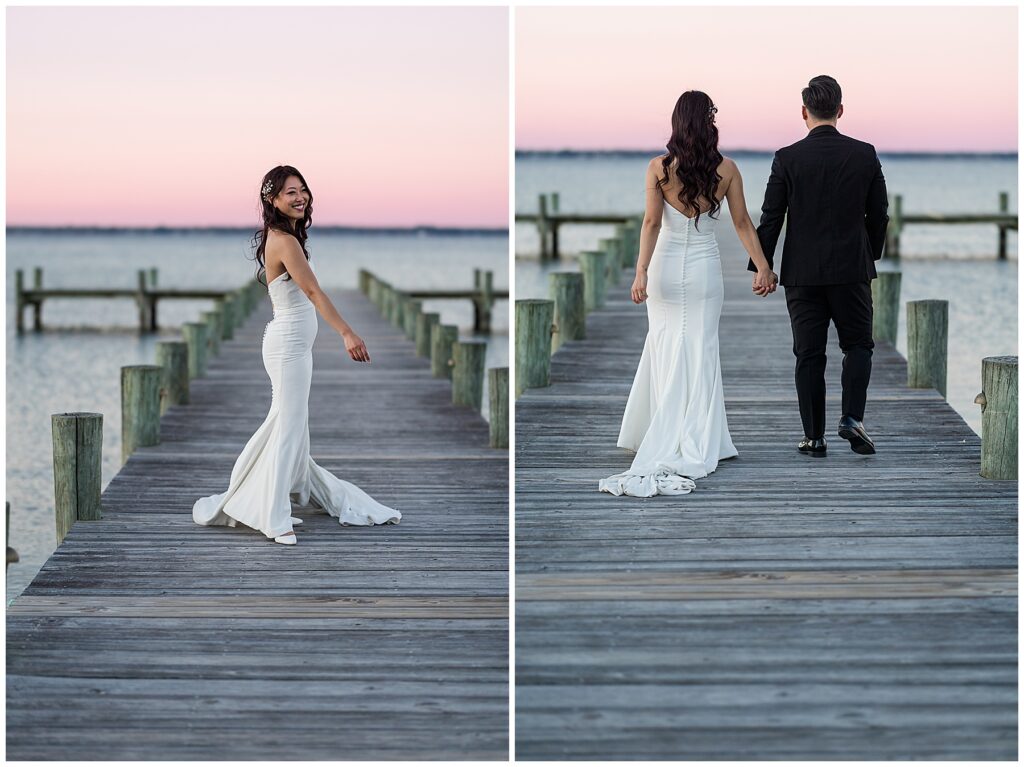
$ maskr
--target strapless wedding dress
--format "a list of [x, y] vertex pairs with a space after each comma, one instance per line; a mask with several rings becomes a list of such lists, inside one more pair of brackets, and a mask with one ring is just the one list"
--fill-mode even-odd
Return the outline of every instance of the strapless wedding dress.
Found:
[[227, 492], [198, 499], [193, 506], [193, 519], [197, 524], [234, 526], [239, 522], [260, 531], [271, 539], [292, 530], [291, 500], [305, 507], [311, 501], [344, 524], [353, 525], [396, 523], [402, 518], [400, 512], [381, 504], [355, 485], [337, 477], [317, 464], [310, 456], [308, 404], [312, 373], [312, 346], [318, 330], [316, 309], [293, 279], [281, 275], [269, 283], [268, 290], [273, 306], [274, 318], [266, 325], [262, 346], [263, 362], [272, 384], [272, 401], [266, 419], [249, 440], [234, 464]]
[[628, 471], [600, 480], [598, 489], [617, 495], [646, 496], [687, 494], [696, 487], [694, 480], [713, 472], [720, 460], [739, 455], [728, 431], [721, 374], [718, 327], [725, 292], [715, 230], [716, 221], [703, 213], [697, 223], [664, 201], [661, 227], [649, 267], [646, 305], [649, 329], [624, 413], [617, 445], [637, 452]]

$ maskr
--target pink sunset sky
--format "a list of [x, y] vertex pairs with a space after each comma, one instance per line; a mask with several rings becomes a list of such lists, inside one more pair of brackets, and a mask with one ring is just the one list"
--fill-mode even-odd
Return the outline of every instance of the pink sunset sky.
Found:
[[504, 8], [221, 7], [20, 7], [7, 9], [7, 225], [198, 226], [251, 226], [255, 218], [260, 179], [277, 164], [296, 165], [314, 193], [314, 225], [506, 227], [508, 214], [508, 11]]
[[874, 144], [881, 151], [1017, 151], [1017, 9], [1013, 7], [721, 7], [563, 8], [516, 8], [516, 148], [521, 149], [651, 149], [663, 146], [669, 136], [671, 108], [682, 91], [693, 89], [706, 91], [720, 108], [717, 117], [722, 148], [774, 149], [802, 138], [807, 132], [800, 115], [800, 92], [810, 78], [821, 73], [836, 77], [843, 89], [845, 112], [839, 130]]

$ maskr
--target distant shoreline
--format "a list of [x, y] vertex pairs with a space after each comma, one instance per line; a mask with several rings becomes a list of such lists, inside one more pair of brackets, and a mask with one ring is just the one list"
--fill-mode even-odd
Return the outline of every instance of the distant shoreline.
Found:
[[[51, 226], [7, 225], [7, 234], [64, 234], [69, 235], [124, 234], [232, 234], [245, 233], [252, 235], [256, 230], [256, 226], [149, 226], [131, 227], [58, 225]], [[425, 226], [407, 227], [369, 227], [326, 225], [315, 225], [308, 230], [312, 233], [320, 233], [397, 236], [509, 236], [508, 228], [470, 228]]]
[[[554, 157], [575, 158], [598, 157], [648, 158], [661, 154], [664, 150], [659, 148], [646, 150], [634, 149], [605, 149], [599, 150], [577, 149], [546, 150], [524, 149], [515, 149], [515, 158], [543, 158]], [[1018, 152], [918, 152], [878, 151], [879, 158], [933, 159], [937, 160], [954, 159], [998, 159], [1017, 160]], [[722, 153], [734, 157], [758, 157], [769, 158], [773, 156], [775, 150], [739, 149], [722, 148]]]

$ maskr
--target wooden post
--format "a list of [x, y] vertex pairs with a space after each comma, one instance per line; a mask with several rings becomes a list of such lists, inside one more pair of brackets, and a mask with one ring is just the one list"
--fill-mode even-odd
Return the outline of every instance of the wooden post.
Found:
[[233, 294], [235, 298], [234, 304], [236, 312], [235, 323], [236, 329], [242, 327], [251, 310], [244, 290], [234, 290]]
[[136, 301], [138, 310], [139, 326], [140, 332], [145, 332], [149, 326], [149, 315], [150, 315], [147, 297], [146, 278], [145, 270], [139, 269], [137, 272], [137, 278]]
[[164, 414], [170, 406], [189, 403], [189, 348], [187, 343], [182, 341], [159, 341], [156, 346], [156, 362], [164, 371], [160, 394], [160, 414]]
[[16, 329], [18, 333], [24, 333], [24, 321], [23, 314], [25, 306], [24, 291], [24, 274], [22, 268], [15, 271], [16, 312]]
[[600, 249], [606, 253], [606, 283], [610, 285], [619, 285], [622, 268], [621, 267], [621, 257], [619, 251], [619, 242], [614, 238], [601, 238], [599, 242]]
[[886, 232], [886, 243], [884, 255], [889, 258], [897, 260], [900, 256], [900, 237], [903, 224], [902, 219], [902, 195], [897, 194], [891, 197], [889, 208], [891, 212]]
[[149, 286], [152, 288], [156, 288], [158, 283], [158, 268], [149, 268]]
[[876, 341], [885, 341], [895, 346], [897, 335], [900, 304], [901, 271], [879, 271], [876, 278], [871, 282], [873, 313], [873, 336]]
[[78, 520], [96, 520], [101, 518], [100, 495], [101, 491], [102, 437], [103, 414], [99, 413], [83, 412], [51, 414], [55, 503], [56, 533], [58, 544], [63, 541], [74, 522]]
[[493, 270], [482, 271], [477, 268], [474, 272], [474, 285], [477, 295], [473, 298], [474, 316], [474, 333], [491, 333], [492, 308], [494, 302], [493, 293]]
[[605, 276], [607, 256], [605, 252], [585, 251], [578, 255], [579, 266], [584, 279], [584, 296], [585, 310], [589, 312], [604, 305], [606, 290]]
[[[1006, 227], [1000, 224], [998, 227], [998, 258], [1004, 261], [1007, 257], [1007, 231]], [[1009, 195], [1005, 191], [999, 193], [999, 212], [1003, 214], [1008, 213]]]
[[188, 366], [190, 379], [205, 376], [206, 372], [208, 344], [207, 335], [207, 326], [202, 323], [185, 323], [182, 327], [183, 336], [188, 346]]
[[371, 275], [369, 271], [365, 269], [360, 269], [358, 273], [358, 283], [360, 292], [365, 296], [369, 296], [370, 283]]
[[208, 330], [208, 343], [211, 356], [219, 354], [222, 335], [222, 315], [220, 311], [215, 310], [201, 312], [201, 319], [206, 323]]
[[912, 388], [935, 388], [945, 397], [946, 393], [948, 325], [948, 300], [920, 300], [907, 302], [908, 372], [908, 386]]
[[379, 279], [371, 273], [368, 279], [368, 288], [367, 297], [375, 307], [379, 307], [381, 283]]
[[138, 365], [121, 367], [122, 443], [122, 463], [139, 447], [159, 444], [160, 404], [160, 389], [163, 378], [163, 368], [156, 365]]
[[6, 501], [6, 538], [7, 542], [6, 553], [6, 565], [8, 568], [10, 564], [20, 561], [18, 553], [10, 544], [11, 541], [9, 528], [10, 518], [10, 503]]
[[552, 355], [567, 340], [577, 340], [585, 338], [585, 320], [586, 314], [584, 300], [584, 276], [576, 272], [554, 272], [549, 274], [549, 296], [554, 305], [553, 330], [551, 341], [551, 351]]
[[982, 392], [974, 399], [982, 408], [982, 439], [980, 476], [987, 478], [1002, 480], [1016, 480], [1018, 476], [1018, 356], [985, 357], [982, 362]]
[[452, 404], [470, 406], [477, 410], [481, 410], [482, 406], [486, 343], [482, 341], [455, 341], [452, 348], [453, 367], [452, 372]]
[[539, 256], [542, 263], [550, 257], [549, 244], [549, 224], [547, 210], [547, 203], [546, 194], [540, 193], [538, 200], [538, 211], [537, 226], [540, 243], [540, 249]]
[[[42, 318], [42, 306], [43, 300], [38, 297], [33, 303], [34, 331], [40, 331], [43, 329]], [[36, 291], [42, 291], [42, 267], [35, 267], [33, 271], [33, 284]]]
[[431, 357], [431, 345], [432, 327], [440, 322], [440, 313], [431, 313], [421, 312], [417, 318], [415, 343], [416, 341], [416, 356], [427, 357]]
[[488, 369], [490, 447], [495, 448], [509, 448], [509, 371], [508, 367]]
[[458, 327], [453, 325], [444, 325], [437, 323], [431, 329], [431, 366], [434, 377], [452, 378], [452, 348], [458, 337]]
[[233, 338], [235, 326], [235, 318], [234, 299], [231, 294], [227, 294], [215, 304], [222, 315], [222, 340], [228, 340]]
[[388, 319], [393, 326], [400, 328], [404, 328], [404, 313], [405, 303], [408, 299], [408, 295], [404, 291], [394, 290], [391, 302], [389, 308]]
[[415, 341], [417, 333], [417, 327], [420, 316], [422, 312], [422, 301], [416, 300], [410, 298], [407, 302], [403, 316], [404, 324], [404, 330], [406, 337], [410, 340]]
[[554, 317], [554, 302], [550, 300], [527, 299], [515, 301], [515, 335], [516, 397], [529, 388], [542, 387], [550, 385], [550, 358], [552, 326]]

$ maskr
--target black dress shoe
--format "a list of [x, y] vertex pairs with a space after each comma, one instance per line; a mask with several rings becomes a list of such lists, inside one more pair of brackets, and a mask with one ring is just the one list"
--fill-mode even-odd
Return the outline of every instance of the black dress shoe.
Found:
[[838, 433], [840, 437], [849, 441], [852, 450], [858, 454], [867, 455], [875, 454], [875, 450], [874, 443], [865, 431], [863, 423], [850, 416], [843, 416], [839, 422]]
[[798, 450], [803, 453], [816, 457], [825, 457], [827, 450], [827, 445], [824, 438], [812, 439], [805, 438], [798, 444]]

